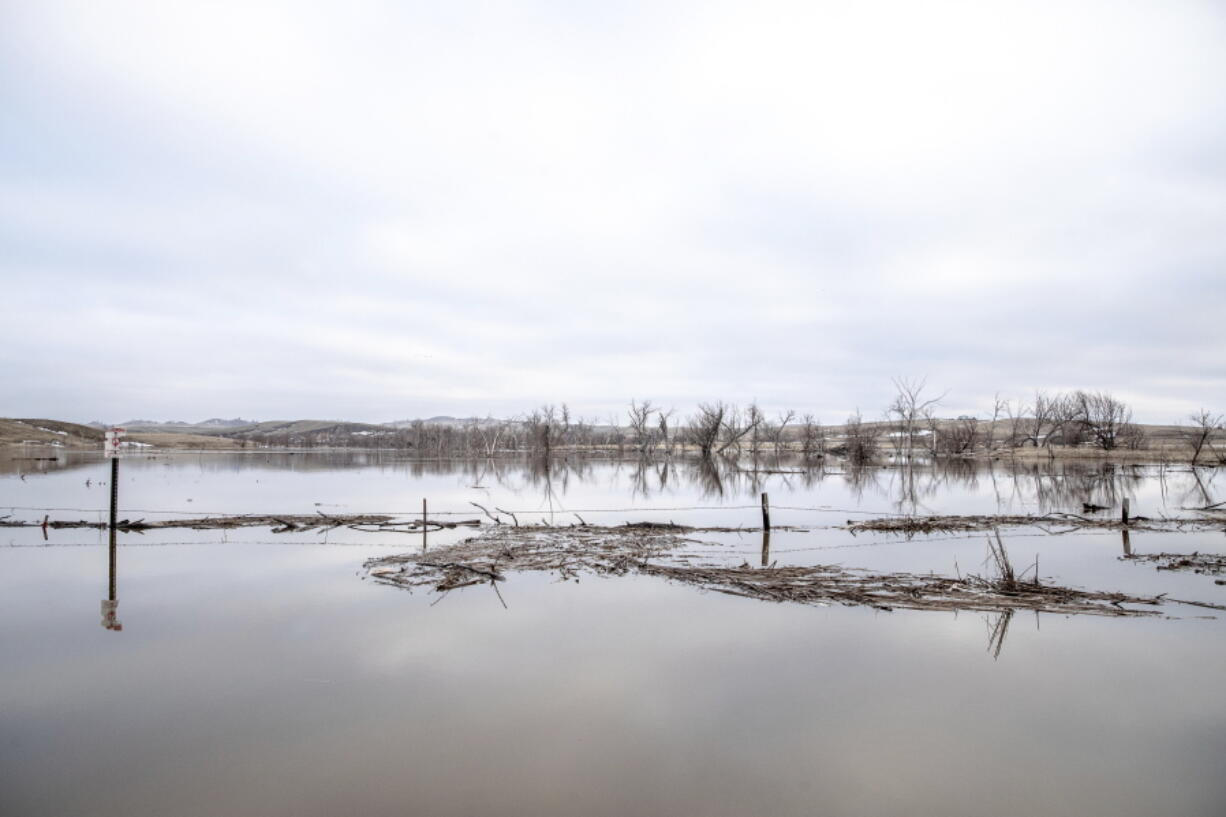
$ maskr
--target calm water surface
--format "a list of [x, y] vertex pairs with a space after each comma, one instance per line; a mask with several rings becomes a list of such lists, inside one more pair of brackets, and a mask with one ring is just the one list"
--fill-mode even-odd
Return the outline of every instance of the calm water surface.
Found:
[[[118, 552], [118, 632], [101, 627], [100, 602], [108, 594], [108, 548], [100, 531], [0, 528], [0, 814], [7, 815], [555, 815], [1219, 815], [1226, 812], [1226, 620], [1197, 617], [1204, 609], [1168, 606], [1169, 619], [1014, 616], [999, 657], [988, 649], [994, 616], [767, 604], [640, 577], [579, 579], [513, 574], [500, 586], [506, 609], [488, 586], [438, 596], [376, 585], [364, 578], [363, 561], [421, 547], [421, 536], [351, 531], [274, 535], [267, 529], [121, 534]], [[148, 519], [214, 513], [420, 513], [421, 498], [456, 519], [481, 517], [470, 501], [515, 512], [521, 522], [604, 523], [643, 520], [754, 527], [759, 492], [770, 492], [773, 524], [803, 527], [771, 536], [771, 562], [943, 572], [982, 570], [983, 535], [901, 538], [842, 531], [846, 520], [890, 513], [1037, 513], [1131, 500], [1134, 513], [1156, 516], [1226, 498], [1226, 477], [1175, 469], [1053, 466], [808, 472], [792, 463], [763, 463], [756, 472], [691, 464], [581, 463], [412, 463], [387, 454], [257, 454], [136, 457], [121, 462], [120, 517]], [[1040, 560], [1042, 576], [1062, 583], [1223, 602], [1226, 589], [1207, 578], [1124, 561], [1118, 532], [1083, 531], [1053, 536], [1027, 528], [1006, 538], [1016, 564]], [[0, 516], [105, 519], [108, 466], [94, 456], [61, 454], [56, 461], [0, 458]], [[1226, 550], [1226, 536], [1215, 532], [1131, 535], [1136, 552]], [[759, 563], [760, 533], [707, 535], [716, 558]], [[429, 536], [432, 549], [473, 533], [459, 529]]]

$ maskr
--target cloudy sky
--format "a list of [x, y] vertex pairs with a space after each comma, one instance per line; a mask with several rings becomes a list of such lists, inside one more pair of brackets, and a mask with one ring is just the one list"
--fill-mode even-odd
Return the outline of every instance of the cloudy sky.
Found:
[[1077, 387], [1109, 389], [1134, 403], [1139, 420], [1169, 423], [1202, 405], [1226, 411], [1226, 6], [1213, 2], [723, 2], [307, 3], [0, 0], [0, 273], [5, 303], [0, 330], [0, 414], [80, 420], [335, 417], [374, 421], [440, 414], [509, 416], [551, 401], [603, 418], [638, 396], [680, 409], [714, 398], [812, 412], [833, 423], [858, 406], [875, 416], [889, 400], [891, 377], [926, 377], [950, 413], [990, 411], [992, 397]]

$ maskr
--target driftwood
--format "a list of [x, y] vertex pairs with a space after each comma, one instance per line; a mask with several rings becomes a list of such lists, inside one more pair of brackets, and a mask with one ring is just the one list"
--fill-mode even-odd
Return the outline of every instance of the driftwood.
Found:
[[1023, 609], [1049, 613], [1130, 616], [1157, 614], [1165, 599], [1080, 589], [1017, 579], [1010, 574], [993, 577], [900, 573], [877, 573], [832, 565], [772, 567], [731, 566], [712, 563], [709, 555], [689, 546], [705, 544], [691, 537], [697, 530], [681, 526], [637, 525], [614, 527], [495, 527], [462, 542], [427, 553], [398, 555], [369, 560], [364, 567], [375, 582], [409, 589], [426, 587], [441, 593], [473, 584], [505, 582], [508, 572], [548, 572], [569, 580], [584, 572], [605, 575], [641, 574], [660, 577], [696, 588], [765, 601], [866, 606], [881, 609], [1007, 611]]

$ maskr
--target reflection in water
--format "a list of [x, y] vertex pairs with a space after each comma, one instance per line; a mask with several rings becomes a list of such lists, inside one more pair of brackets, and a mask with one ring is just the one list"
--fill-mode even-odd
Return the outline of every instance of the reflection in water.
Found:
[[725, 497], [727, 490], [726, 485], [731, 477], [735, 477], [735, 470], [724, 457], [711, 457], [691, 460], [687, 461], [688, 469], [687, 475], [694, 486], [698, 487], [702, 498]]
[[[1192, 478], [1183, 492], [1179, 500], [1181, 505], [1190, 506], [1206, 509], [1214, 507], [1218, 504], [1211, 490], [1214, 482], [1223, 469], [1217, 468], [1189, 467], [1189, 472]], [[1165, 489], [1165, 467], [1162, 472]]]
[[1010, 609], [998, 614], [990, 629], [988, 648], [994, 659], [998, 659], [1002, 651], [1013, 615], [1015, 611]]
[[631, 495], [635, 497], [649, 498], [654, 494], [661, 494], [667, 492], [674, 467], [672, 458], [658, 459], [644, 456], [635, 460], [630, 477]]
[[[352, 577], [362, 559], [421, 548], [410, 534], [345, 534], [326, 546], [314, 536], [249, 533], [236, 543], [214, 533], [147, 533], [141, 549], [125, 531], [125, 601], [139, 597], [139, 626], [115, 636], [97, 634], [92, 604], [102, 597], [103, 627], [118, 629], [117, 546], [108, 548], [108, 587], [97, 596], [98, 563], [106, 538], [91, 530], [52, 530], [49, 544], [32, 528], [0, 531], [20, 547], [0, 548], [5, 600], [0, 725], [10, 747], [0, 763], [0, 814], [99, 814], [328, 814], [344, 809], [376, 817], [406, 813], [533, 815], [569, 814], [873, 814], [921, 817], [982, 813], [1015, 814], [1218, 814], [1222, 803], [1221, 746], [1222, 621], [1126, 623], [1107, 619], [1050, 617], [1036, 639], [1028, 620], [1001, 614], [926, 615], [752, 603], [654, 578], [558, 582], [540, 574], [499, 599], [500, 582], [445, 600], [372, 590]], [[555, 496], [565, 510], [633, 505], [609, 524], [646, 518], [641, 508], [681, 505], [753, 506], [766, 490], [776, 502], [776, 521], [842, 521], [853, 514], [799, 515], [787, 505], [856, 507], [850, 488], [864, 495], [864, 513], [930, 505], [944, 512], [1070, 510], [1129, 497], [1139, 472], [1093, 464], [954, 464], [932, 468], [854, 468], [772, 459], [700, 462], [688, 459], [424, 462], [324, 453], [282, 459], [288, 470], [313, 471], [321, 460], [339, 462], [340, 477], [266, 479], [259, 455], [178, 456], [168, 481], [161, 458], [125, 460], [124, 508], [174, 508], [187, 495], [209, 510], [312, 512], [311, 501], [349, 502], [356, 511], [404, 507], [415, 520], [427, 495], [430, 519], [481, 501], [496, 515]], [[772, 533], [715, 535], [727, 565], [832, 562], [923, 572], [953, 568], [983, 548], [979, 537], [905, 545], [830, 529], [803, 534], [777, 528]], [[1117, 567], [1110, 534], [1088, 533], [1043, 540], [1043, 565], [1079, 585], [1170, 590], [1175, 597], [1205, 577]], [[74, 471], [55, 479], [7, 477], [2, 503], [96, 508], [106, 497]], [[1169, 507], [1213, 504], [1215, 471], [1180, 468], [1162, 472]], [[1124, 552], [1160, 549], [1168, 537], [1121, 531]], [[1151, 480], [1133, 501], [1147, 514], [1161, 501]], [[1180, 677], [1178, 695], [1156, 695], [1180, 665], [1200, 670]], [[430, 525], [432, 556], [465, 532], [438, 532]], [[715, 517], [715, 524], [751, 522], [758, 512], [751, 508]], [[196, 487], [194, 468], [217, 472]], [[1187, 550], [1220, 542], [1206, 534]]]
[[117, 552], [116, 531], [113, 525], [109, 533], [109, 547], [108, 598], [101, 602], [101, 624], [105, 629], [113, 631], [122, 631], [123, 626], [117, 617], [118, 600], [117, 595]]
[[[1057, 511], [1083, 512], [1083, 506], [1101, 507], [1104, 514], [1118, 509], [1125, 497], [1134, 499], [1144, 480], [1157, 476], [1165, 505], [1174, 508], [1203, 508], [1216, 503], [1215, 485], [1224, 469], [1205, 467], [1133, 466], [1107, 462], [1044, 460], [1035, 461], [946, 459], [934, 462], [902, 461], [888, 465], [833, 464], [824, 459], [764, 453], [751, 458], [668, 456], [644, 456], [631, 459], [604, 459], [575, 455], [550, 457], [411, 460], [401, 452], [314, 451], [307, 455], [283, 452], [133, 455], [131, 462], [144, 470], [187, 466], [205, 473], [267, 471], [279, 474], [375, 469], [402, 474], [415, 478], [447, 476], [466, 488], [537, 494], [550, 522], [565, 509], [564, 498], [577, 483], [590, 486], [613, 475], [637, 501], [691, 489], [703, 500], [754, 499], [761, 491], [778, 490], [785, 494], [816, 489], [829, 478], [841, 479], [854, 502], [865, 504], [872, 496], [887, 501], [897, 514], [929, 514], [952, 489], [975, 494], [988, 484], [999, 512], [1021, 507], [1041, 514]], [[6, 466], [31, 477], [98, 465], [95, 453], [64, 451], [47, 460], [0, 460], [0, 472]]]
[[880, 469], [861, 465], [849, 465], [843, 474], [845, 483], [850, 487], [852, 495], [856, 498], [858, 503], [863, 501], [866, 492], [871, 491], [876, 492], [880, 491], [878, 476]]

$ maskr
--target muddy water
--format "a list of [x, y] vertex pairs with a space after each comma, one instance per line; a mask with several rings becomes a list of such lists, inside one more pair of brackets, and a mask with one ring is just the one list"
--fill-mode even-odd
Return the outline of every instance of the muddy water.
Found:
[[[1219, 815], [1226, 807], [1226, 622], [1185, 606], [1150, 620], [1014, 615], [998, 656], [989, 642], [995, 616], [771, 605], [632, 576], [561, 582], [550, 576], [512, 574], [500, 587], [506, 608], [487, 585], [436, 596], [379, 586], [362, 578], [365, 559], [421, 547], [421, 536], [351, 531], [274, 535], [267, 529], [123, 534], [117, 551], [117, 631], [101, 627], [100, 601], [108, 596], [108, 548], [97, 530], [0, 529], [0, 814], [334, 815], [433, 814]], [[842, 531], [846, 520], [890, 513], [1039, 513], [1130, 499], [1134, 514], [1169, 515], [1226, 498], [1226, 475], [1146, 468], [1061, 467], [807, 472], [793, 463], [767, 463], [750, 472], [688, 464], [556, 463], [548, 469], [517, 464], [415, 463], [376, 454], [242, 454], [127, 459], [121, 464], [120, 516], [129, 518], [236, 513], [420, 513], [421, 498], [453, 520], [483, 516], [470, 502], [514, 512], [521, 522], [674, 521], [700, 525], [757, 526], [759, 493], [770, 493], [773, 523], [804, 529], [772, 533], [770, 561], [941, 572], [982, 570], [983, 534], [902, 538]], [[1018, 565], [1038, 559], [1045, 580], [1222, 603], [1226, 590], [1211, 578], [1126, 561], [1118, 532], [1013, 530], [1005, 539]], [[56, 461], [0, 461], [0, 516], [105, 519], [108, 471], [100, 459], [62, 454]], [[1215, 532], [1132, 534], [1133, 551], [1224, 551], [1226, 536]], [[762, 558], [760, 533], [711, 534], [712, 553], [738, 563]], [[471, 531], [430, 534], [427, 547], [440, 547]]]

